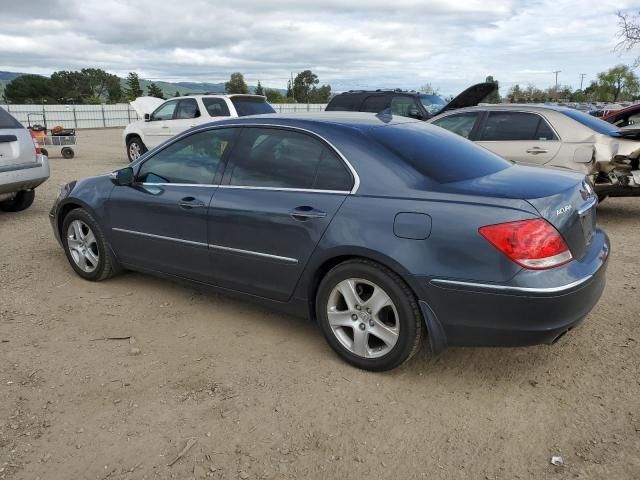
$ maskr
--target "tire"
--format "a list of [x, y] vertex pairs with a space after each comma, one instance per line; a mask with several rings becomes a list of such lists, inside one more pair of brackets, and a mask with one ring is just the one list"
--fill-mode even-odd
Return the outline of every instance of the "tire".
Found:
[[139, 136], [131, 136], [127, 141], [127, 154], [130, 163], [136, 160], [143, 154], [148, 151], [146, 147], [142, 141]]
[[395, 368], [409, 360], [419, 349], [423, 339], [425, 327], [416, 298], [403, 280], [396, 274], [387, 268], [374, 262], [362, 259], [355, 259], [341, 263], [328, 272], [319, 285], [315, 304], [316, 317], [327, 342], [338, 355], [351, 364], [359, 368], [372, 371], [383, 371]]
[[77, 274], [84, 279], [92, 281], [102, 281], [118, 273], [120, 269], [108, 243], [100, 227], [92, 216], [84, 209], [78, 208], [70, 211], [64, 219], [61, 233], [61, 237], [65, 253], [70, 264]]
[[48, 157], [49, 155], [48, 150], [44, 148], [41, 148], [40, 150], [41, 154]]
[[71, 159], [73, 158], [75, 154], [73, 149], [69, 147], [63, 147], [61, 151], [62, 156], [66, 159]]
[[11, 199], [0, 202], [0, 210], [8, 212], [16, 212], [24, 210], [30, 207], [34, 201], [35, 195], [35, 190], [25, 190], [17, 193], [15, 197]]

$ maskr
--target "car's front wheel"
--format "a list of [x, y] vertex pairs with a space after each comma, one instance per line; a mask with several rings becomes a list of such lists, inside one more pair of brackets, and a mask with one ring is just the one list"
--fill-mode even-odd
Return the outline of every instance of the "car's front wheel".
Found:
[[68, 213], [63, 222], [61, 236], [66, 255], [72, 267], [78, 275], [87, 280], [96, 281], [107, 279], [118, 271], [117, 262], [98, 224], [92, 216], [85, 210], [78, 208]]
[[11, 199], [0, 202], [0, 210], [11, 212], [16, 212], [24, 210], [30, 207], [33, 203], [35, 196], [35, 190], [25, 190], [19, 192]]
[[147, 151], [146, 147], [140, 138], [136, 136], [132, 136], [127, 141], [127, 152], [129, 161], [132, 162], [138, 159], [143, 154]]
[[423, 337], [424, 327], [419, 308], [413, 293], [398, 275], [383, 266], [371, 261], [358, 259], [345, 262], [333, 268], [320, 283], [316, 299], [316, 315], [327, 342], [341, 357], [353, 365], [366, 370], [381, 371], [392, 369], [409, 360], [419, 349]]

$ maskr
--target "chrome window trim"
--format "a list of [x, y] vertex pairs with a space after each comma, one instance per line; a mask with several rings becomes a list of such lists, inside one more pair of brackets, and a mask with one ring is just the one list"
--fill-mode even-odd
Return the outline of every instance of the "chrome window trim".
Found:
[[279, 187], [266, 187], [242, 186], [228, 185], [206, 184], [194, 184], [172, 183], [162, 183], [144, 182], [139, 185], [148, 186], [169, 186], [192, 187], [208, 187], [224, 189], [241, 189], [256, 190], [279, 191], [288, 191], [295, 192], [316, 193], [339, 194], [345, 195], [350, 194], [350, 191], [332, 190], [310, 189]]
[[[153, 151], [153, 155], [142, 157], [131, 166], [137, 167], [144, 161], [149, 160], [169, 146], [182, 139], [194, 134], [209, 130], [215, 130], [230, 127], [255, 127], [266, 128], [273, 127], [304, 132], [313, 136], [327, 144], [342, 160], [352, 174], [354, 181], [353, 188], [347, 193], [352, 195], [356, 194], [360, 184], [360, 178], [356, 170], [352, 165], [335, 145], [321, 135], [310, 130], [300, 127], [268, 123], [231, 123], [222, 125], [210, 125], [210, 124], [183, 132], [172, 138], [171, 141], [164, 145], [157, 151]], [[261, 189], [290, 190], [299, 190], [319, 192], [338, 192], [336, 191], [331, 191], [311, 189], [290, 189], [270, 187], [258, 187], [246, 186], [250, 188]], [[191, 185], [189, 184], [183, 184], [173, 183], [172, 185]], [[226, 185], [215, 185], [222, 187], [229, 187]], [[245, 186], [233, 186], [236, 187], [245, 187]]]
[[235, 248], [212, 244], [208, 244], [203, 242], [199, 242], [166, 236], [125, 229], [117, 227], [113, 227], [112, 230], [115, 231], [150, 238], [170, 241], [195, 246], [205, 247], [209, 249], [218, 250], [233, 253], [238, 253], [268, 259], [277, 260], [285, 263], [294, 264], [299, 264], [298, 260], [294, 258], [254, 251]]
[[441, 279], [433, 279], [429, 282], [437, 286], [442, 286], [446, 287], [447, 285], [486, 289], [509, 292], [508, 291], [528, 293], [556, 293], [565, 291], [581, 285], [591, 279], [593, 275], [588, 275], [588, 276], [565, 285], [557, 287], [543, 287], [539, 288], [531, 287], [522, 287], [502, 285], [470, 282]]

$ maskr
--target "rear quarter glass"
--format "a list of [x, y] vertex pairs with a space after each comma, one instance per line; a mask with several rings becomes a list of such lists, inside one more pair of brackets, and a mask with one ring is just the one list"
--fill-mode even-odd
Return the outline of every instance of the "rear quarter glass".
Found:
[[232, 97], [231, 101], [235, 108], [239, 116], [244, 116], [261, 114], [276, 113], [272, 106], [263, 99], [257, 98], [252, 98]]
[[4, 109], [0, 108], [0, 129], [15, 129], [24, 128], [18, 121], [7, 112]]
[[443, 129], [425, 124], [420, 122], [373, 128], [368, 131], [368, 135], [374, 139], [384, 147], [412, 166], [415, 170], [439, 183], [445, 183], [456, 182], [486, 176], [511, 167], [512, 163], [471, 142]]

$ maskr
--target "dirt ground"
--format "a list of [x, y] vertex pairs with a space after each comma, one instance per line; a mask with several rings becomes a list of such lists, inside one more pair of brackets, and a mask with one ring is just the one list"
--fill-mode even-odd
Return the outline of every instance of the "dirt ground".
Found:
[[[82, 131], [76, 157], [69, 161], [51, 153], [52, 178], [37, 190], [35, 204], [25, 212], [0, 216], [0, 479], [136, 479], [203, 478], [234, 479], [311, 478], [344, 479], [374, 478], [481, 479], [639, 479], [640, 470], [640, 199], [609, 199], [599, 207], [599, 222], [612, 238], [612, 252], [605, 295], [584, 323], [555, 345], [513, 349], [454, 348], [433, 359], [425, 347], [407, 366], [381, 375], [354, 369], [334, 356], [315, 325], [220, 295], [206, 294], [151, 277], [130, 272], [102, 283], [88, 283], [75, 275], [52, 234], [47, 214], [62, 182], [112, 170], [126, 164], [118, 130]], [[173, 466], [167, 466], [187, 444], [194, 444]], [[551, 455], [562, 455], [564, 466], [550, 465]], [[134, 340], [104, 340], [104, 337], [130, 337]]]

